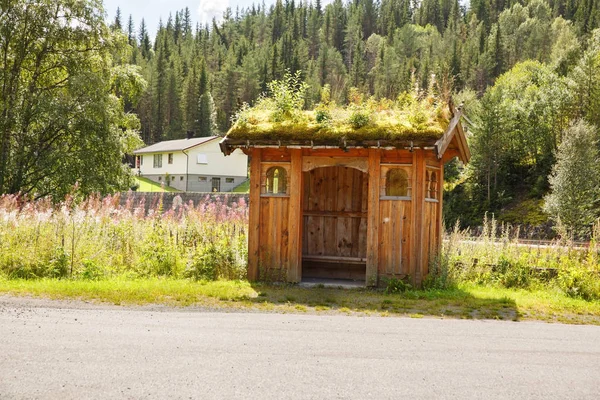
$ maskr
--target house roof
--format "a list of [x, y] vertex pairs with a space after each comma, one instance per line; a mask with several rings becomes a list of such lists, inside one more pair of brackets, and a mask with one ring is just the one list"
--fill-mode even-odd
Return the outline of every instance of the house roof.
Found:
[[208, 142], [220, 138], [217, 136], [212, 136], [206, 137], [172, 140], [159, 142], [154, 144], [134, 151], [134, 154], [159, 153], [178, 151], [182, 151]]
[[349, 124], [351, 110], [345, 109], [332, 111], [333, 121], [323, 125], [316, 121], [315, 111], [303, 111], [299, 122], [286, 120], [279, 122], [271, 122], [267, 112], [262, 114], [260, 110], [253, 111], [241, 124], [239, 119], [220, 143], [222, 152], [227, 155], [237, 148], [262, 147], [329, 148], [392, 148], [401, 149], [426, 148], [434, 150], [440, 160], [448, 149], [456, 150], [456, 154], [466, 164], [471, 157], [460, 120], [462, 116], [461, 109], [455, 110], [451, 105], [444, 110], [439, 107], [431, 109], [429, 113], [423, 113], [419, 118], [415, 118], [413, 110], [395, 108], [371, 112], [371, 122], [365, 126], [356, 129]]

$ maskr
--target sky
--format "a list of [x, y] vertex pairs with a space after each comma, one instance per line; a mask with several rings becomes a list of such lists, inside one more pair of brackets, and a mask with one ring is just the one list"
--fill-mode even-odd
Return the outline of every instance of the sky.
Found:
[[[203, 23], [212, 21], [212, 17], [220, 18], [228, 6], [235, 12], [236, 7], [244, 8], [251, 6], [253, 2], [257, 4], [263, 0], [148, 0], [104, 0], [104, 5], [108, 20], [111, 21], [115, 18], [117, 8], [120, 8], [122, 17], [123, 26], [126, 27], [130, 13], [132, 15], [137, 30], [143, 17], [150, 32], [150, 37], [153, 38], [158, 26], [160, 18], [165, 22], [171, 12], [174, 16], [175, 11], [181, 10], [187, 7], [190, 9], [194, 23], [199, 22]], [[275, 0], [264, 0], [267, 7], [275, 3]]]

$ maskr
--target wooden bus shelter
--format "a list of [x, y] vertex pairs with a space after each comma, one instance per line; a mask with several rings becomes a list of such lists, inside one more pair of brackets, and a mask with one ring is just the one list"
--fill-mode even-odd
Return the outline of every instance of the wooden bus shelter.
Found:
[[381, 277], [406, 278], [418, 287], [428, 272], [429, 265], [441, 247], [444, 164], [456, 156], [465, 164], [470, 157], [459, 110], [455, 109], [446, 129], [439, 137], [416, 140], [341, 140], [334, 142], [303, 136], [281, 139], [254, 137], [245, 138], [226, 136], [221, 143], [221, 149], [226, 155], [239, 148], [250, 157], [250, 183], [248, 261], [248, 279], [256, 280], [265, 278], [297, 283], [307, 278], [350, 279], [371, 286], [379, 285]]

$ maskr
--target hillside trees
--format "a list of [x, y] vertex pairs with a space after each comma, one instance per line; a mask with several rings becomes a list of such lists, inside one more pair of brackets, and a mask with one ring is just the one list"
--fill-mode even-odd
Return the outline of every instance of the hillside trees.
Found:
[[144, 83], [137, 68], [115, 68], [112, 62], [113, 55], [125, 50], [127, 38], [123, 34], [113, 32], [106, 26], [100, 2], [95, 0], [80, 1], [62, 0], [43, 2], [21, 0], [1, 3], [0, 11], [0, 193], [24, 193], [37, 196], [52, 195], [59, 198], [70, 192], [76, 183], [81, 193], [99, 192], [104, 193], [127, 188], [129, 175], [122, 163], [123, 155], [140, 144], [136, 133], [140, 123], [135, 115], [125, 113], [124, 105], [138, 102]]
[[591, 227], [600, 214], [599, 210], [600, 192], [600, 170], [598, 166], [600, 159], [596, 129], [592, 125], [580, 120], [571, 125], [565, 133], [565, 137], [557, 152], [557, 162], [549, 179], [552, 191], [545, 198], [545, 210], [556, 219], [560, 221], [573, 230], [576, 235], [583, 236], [590, 233]]
[[[421, 88], [427, 87], [433, 74], [452, 84], [455, 92], [468, 88], [474, 88], [480, 96], [504, 73], [516, 64], [531, 59], [551, 65], [560, 76], [569, 75], [580, 55], [581, 47], [586, 47], [585, 41], [579, 42], [578, 37], [591, 36], [591, 30], [583, 36], [575, 16], [579, 3], [573, 8], [563, 0], [530, 0], [526, 2], [495, 2], [479, 0], [466, 10], [455, 0], [431, 0], [415, 3], [408, 0], [358, 0], [347, 2], [335, 0], [323, 7], [321, 2], [296, 2], [279, 0], [272, 6], [258, 4], [226, 14], [222, 21], [192, 29], [189, 10], [176, 11], [166, 24], [161, 24], [152, 44], [143, 21], [137, 30], [139, 40], [132, 41], [134, 59], [128, 60], [140, 66], [150, 85], [136, 110], [142, 119], [143, 140], [149, 144], [160, 140], [183, 137], [190, 130], [192, 87], [197, 87], [201, 61], [205, 63], [217, 115], [218, 132], [227, 132], [232, 117], [243, 103], [252, 104], [267, 87], [268, 82], [282, 78], [286, 70], [302, 72], [302, 78], [312, 85], [307, 94], [307, 106], [317, 103], [321, 87], [329, 83], [334, 101], [344, 102], [350, 87], [357, 87], [366, 95], [394, 98], [415, 83]], [[157, 104], [172, 111], [159, 112]], [[180, 99], [177, 105], [168, 104], [174, 99]]]
[[[573, 109], [572, 80], [558, 75], [549, 66], [533, 61], [527, 61], [517, 65], [498, 78], [494, 86], [485, 93], [474, 116], [473, 134], [471, 141], [473, 158], [470, 167], [469, 192], [467, 198], [456, 202], [457, 205], [468, 203], [467, 212], [475, 220], [487, 211], [496, 212], [515, 200], [517, 196], [540, 198], [548, 189], [548, 178], [555, 161], [555, 153], [562, 140], [563, 133], [574, 115]], [[460, 211], [453, 211], [451, 206], [448, 213], [455, 217]], [[465, 213], [465, 209], [461, 209], [460, 214]]]

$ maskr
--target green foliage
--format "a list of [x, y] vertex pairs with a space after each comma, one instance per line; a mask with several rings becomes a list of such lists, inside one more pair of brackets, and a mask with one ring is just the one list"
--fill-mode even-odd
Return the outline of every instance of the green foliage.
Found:
[[285, 74], [282, 80], [276, 80], [269, 83], [268, 86], [271, 96], [274, 108], [271, 115], [272, 122], [281, 122], [285, 120], [297, 121], [300, 117], [300, 112], [304, 106], [306, 92], [308, 88], [307, 84], [301, 80], [301, 72], [298, 71], [293, 74], [289, 72]]
[[197, 280], [237, 279], [244, 279], [246, 275], [245, 268], [238, 263], [236, 259], [236, 249], [232, 248], [232, 245], [227, 238], [221, 238], [218, 242], [213, 241], [197, 245], [196, 251], [189, 260], [185, 272], [185, 276]]
[[600, 299], [600, 274], [596, 271], [592, 271], [582, 268], [569, 260], [565, 260], [565, 264], [560, 271], [557, 280], [559, 286], [568, 296], [580, 298], [587, 300], [596, 300]]
[[423, 284], [426, 288], [445, 289], [468, 283], [498, 287], [536, 290], [540, 288], [561, 291], [568, 296], [581, 298], [589, 301], [600, 299], [600, 249], [597, 240], [600, 229], [600, 222], [595, 228], [593, 238], [588, 248], [577, 248], [567, 241], [557, 242], [542, 246], [520, 244], [516, 238], [519, 233], [506, 224], [498, 228], [495, 219], [485, 219], [482, 234], [477, 237], [469, 237], [466, 232], [460, 231], [458, 224], [444, 242], [442, 252], [434, 261], [430, 267], [430, 273]]
[[371, 122], [371, 114], [368, 110], [357, 107], [352, 110], [350, 115], [348, 121], [350, 125], [353, 129], [359, 129], [368, 126]]
[[105, 278], [105, 273], [103, 269], [92, 260], [83, 260], [82, 265], [81, 278], [85, 280], [99, 280]]
[[[363, 95], [357, 90], [352, 89], [349, 95], [351, 104], [346, 107], [335, 107], [333, 103], [326, 100], [319, 103], [314, 111], [302, 111], [298, 109], [283, 119], [282, 108], [277, 105], [278, 100], [271, 97], [263, 97], [252, 107], [245, 104], [236, 115], [234, 125], [227, 134], [230, 139], [244, 139], [257, 138], [275, 140], [317, 140], [334, 141], [343, 139], [354, 140], [436, 139], [441, 137], [449, 121], [449, 111], [442, 99], [429, 96], [420, 101], [412, 100], [408, 106], [402, 99], [396, 102], [386, 99], [377, 100], [372, 97], [365, 101]], [[414, 118], [414, 113], [419, 113], [418, 117]], [[283, 99], [291, 97], [280, 95]]]
[[317, 123], [324, 125], [326, 125], [331, 122], [332, 117], [330, 111], [325, 107], [320, 106], [319, 104], [315, 110], [315, 119]]
[[586, 236], [591, 232], [591, 227], [600, 214], [598, 200], [600, 196], [600, 170], [598, 166], [600, 162], [600, 155], [598, 149], [597, 132], [593, 127], [583, 121], [579, 121], [570, 126], [566, 132], [557, 154], [557, 161], [549, 178], [552, 192], [545, 199], [545, 210], [555, 219], [559, 220], [569, 228], [574, 230], [576, 234]]
[[127, 46], [125, 35], [107, 28], [105, 23], [103, 10], [97, 1], [89, 0], [77, 2], [62, 0], [38, 3], [34, 6], [23, 0], [3, 2], [0, 11], [0, 116], [0, 193], [25, 193], [35, 196], [51, 195], [58, 199], [62, 198], [76, 186], [78, 193], [107, 192], [126, 189], [130, 183], [129, 170], [122, 166], [123, 155], [136, 145], [137, 128], [134, 115], [128, 113], [147, 87], [138, 67], [130, 66], [115, 66], [112, 61], [124, 53]]
[[315, 119], [318, 124], [326, 125], [330, 123], [332, 119], [331, 110], [332, 106], [331, 97], [331, 88], [329, 84], [326, 84], [321, 90], [320, 97], [321, 95], [321, 101], [317, 105], [315, 109]]
[[408, 290], [412, 290], [412, 285], [406, 281], [402, 279], [396, 278], [388, 278], [384, 280], [385, 286], [385, 294], [396, 294], [405, 292]]
[[108, 279], [123, 275], [130, 277], [165, 277], [180, 278], [185, 276], [196, 279], [242, 279], [246, 274], [247, 242], [247, 207], [244, 203], [228, 206], [218, 201], [207, 201], [196, 206], [183, 205], [171, 210], [162, 210], [162, 202], [159, 193], [146, 213], [143, 204], [133, 204], [129, 199], [120, 207], [118, 196], [105, 198], [91, 197], [76, 205], [70, 199], [54, 207], [46, 200], [24, 202], [15, 196], [0, 196], [0, 273], [11, 278], [33, 279], [38, 278], [66, 278], [90, 280]]

